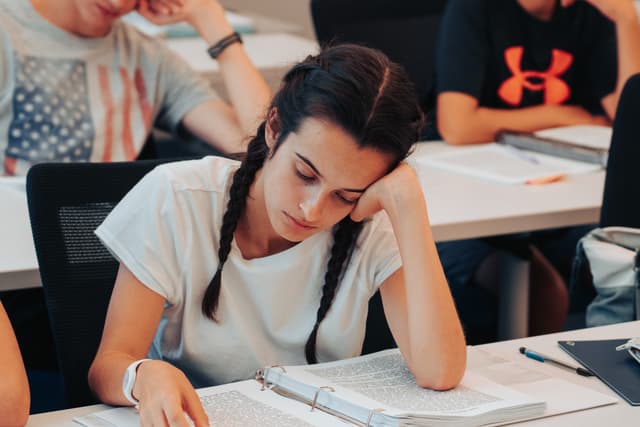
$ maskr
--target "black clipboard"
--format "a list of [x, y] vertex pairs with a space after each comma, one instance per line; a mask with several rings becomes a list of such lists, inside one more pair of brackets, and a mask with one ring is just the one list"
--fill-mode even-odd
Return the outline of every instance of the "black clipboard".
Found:
[[581, 364], [590, 371], [630, 404], [634, 406], [640, 406], [640, 364], [626, 351], [616, 351], [616, 347], [627, 342], [629, 339], [614, 339], [609, 340], [565, 341], [558, 341], [559, 346]]

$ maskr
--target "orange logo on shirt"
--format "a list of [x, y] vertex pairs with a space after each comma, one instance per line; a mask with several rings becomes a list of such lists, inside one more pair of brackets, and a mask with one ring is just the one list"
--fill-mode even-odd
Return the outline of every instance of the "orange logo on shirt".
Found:
[[544, 91], [544, 104], [560, 104], [566, 101], [570, 96], [570, 87], [559, 76], [566, 72], [573, 62], [573, 57], [570, 53], [557, 49], [552, 49], [552, 59], [550, 67], [545, 71], [522, 70], [521, 65], [524, 49], [521, 45], [505, 49], [504, 55], [506, 64], [513, 76], [504, 81], [498, 89], [498, 96], [509, 105], [520, 106], [525, 88], [531, 91]]

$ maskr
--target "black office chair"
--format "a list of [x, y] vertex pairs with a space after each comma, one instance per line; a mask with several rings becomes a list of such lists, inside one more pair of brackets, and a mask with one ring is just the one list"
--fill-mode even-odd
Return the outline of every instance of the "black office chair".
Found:
[[72, 407], [96, 403], [97, 399], [89, 389], [87, 378], [88, 369], [96, 353], [101, 336], [107, 308], [119, 264], [103, 246], [93, 232], [124, 195], [148, 172], [158, 164], [170, 161], [164, 159], [134, 162], [62, 164], [58, 163], [40, 164], [33, 166], [27, 175], [27, 193], [30, 217], [36, 252], [60, 370], [63, 378], [67, 406]]
[[348, 1], [338, 0], [311, 0], [311, 11], [315, 32], [320, 45], [337, 42], [349, 42], [362, 44], [381, 50], [393, 61], [403, 65], [416, 87], [421, 104], [426, 113], [433, 109], [434, 101], [432, 88], [433, 82], [436, 40], [441, 17], [447, 0], [399, 0], [395, 1], [377, 0]]

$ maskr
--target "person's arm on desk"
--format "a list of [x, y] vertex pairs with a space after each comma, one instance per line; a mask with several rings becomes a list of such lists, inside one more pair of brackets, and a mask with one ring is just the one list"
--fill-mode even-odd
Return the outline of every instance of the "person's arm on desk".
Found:
[[[121, 263], [107, 313], [103, 334], [99, 348], [88, 374], [89, 385], [100, 400], [110, 405], [133, 405], [123, 394], [123, 378], [128, 367], [134, 362], [146, 358], [161, 317], [165, 302], [164, 298], [144, 285]], [[165, 419], [170, 421], [169, 425], [188, 427], [184, 412], [194, 421], [196, 427], [207, 427], [209, 423], [201, 403], [193, 387], [182, 371], [169, 363], [159, 360], [150, 360], [138, 365], [131, 393], [132, 397], [140, 402], [140, 417], [142, 426], [157, 426], [167, 425]]]
[[387, 213], [393, 229], [402, 261], [402, 267], [388, 277], [380, 287], [385, 316], [395, 340], [419, 386], [439, 390], [454, 388], [460, 382], [466, 367], [466, 349], [464, 335], [436, 248], [421, 187], [415, 171], [407, 164], [401, 163], [397, 168], [367, 189], [350, 215], [353, 220], [360, 221], [381, 209]]
[[0, 379], [0, 397], [0, 427], [16, 427], [25, 425], [29, 414], [30, 398], [28, 382], [20, 351], [8, 317], [0, 301]]
[[[266, 82], [249, 58], [241, 43], [234, 43], [225, 48], [217, 59], [222, 77], [232, 106], [220, 100], [208, 101], [194, 108], [185, 114], [182, 123], [189, 131], [218, 148], [222, 148], [225, 152], [237, 152], [246, 150], [247, 136], [255, 133], [257, 126], [261, 121], [271, 97], [271, 91]], [[159, 25], [185, 21], [194, 27], [210, 47], [234, 31], [225, 16], [223, 7], [215, 0], [146, 0], [141, 3], [138, 11], [149, 20]]]
[[598, 124], [605, 125], [610, 124], [605, 117], [592, 115], [583, 108], [578, 106], [560, 105], [542, 105], [511, 110], [481, 107], [475, 97], [459, 92], [442, 92], [437, 99], [437, 125], [440, 133], [444, 140], [451, 144], [463, 144], [482, 143], [494, 141], [497, 132], [507, 127], [511, 130], [526, 132], [530, 132], [553, 127], [586, 124]]

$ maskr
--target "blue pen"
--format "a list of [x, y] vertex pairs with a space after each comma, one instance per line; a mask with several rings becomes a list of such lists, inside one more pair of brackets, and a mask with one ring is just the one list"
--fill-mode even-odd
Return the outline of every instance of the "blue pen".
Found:
[[536, 360], [543, 363], [550, 363], [562, 368], [568, 369], [582, 376], [591, 376], [595, 375], [588, 370], [584, 368], [580, 367], [575, 367], [553, 359], [545, 355], [535, 352], [524, 347], [519, 348], [520, 353], [524, 355], [529, 358]]

